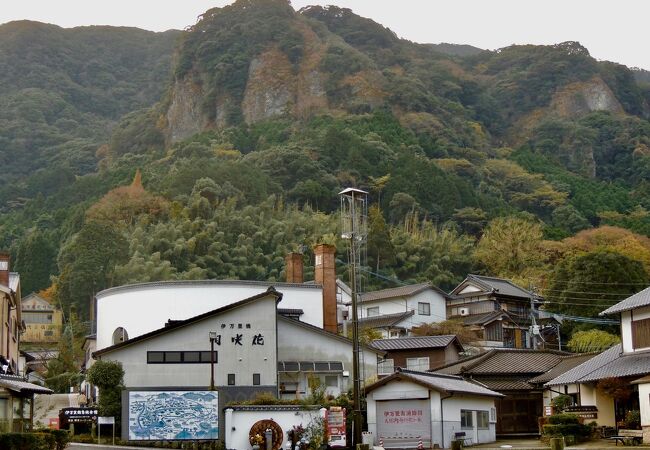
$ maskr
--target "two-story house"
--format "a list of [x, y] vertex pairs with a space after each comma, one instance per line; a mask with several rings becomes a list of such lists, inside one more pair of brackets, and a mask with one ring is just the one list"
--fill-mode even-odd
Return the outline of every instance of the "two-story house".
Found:
[[[601, 312], [600, 315], [620, 315], [622, 343], [606, 350], [580, 365], [546, 383], [547, 387], [560, 391], [567, 390], [572, 386], [576, 386], [574, 395], [579, 406], [595, 410], [596, 416], [592, 418], [601, 426], [614, 426], [625, 418], [626, 412], [632, 410], [640, 410], [642, 426], [644, 430], [644, 442], [650, 442], [650, 368], [650, 286]], [[628, 388], [631, 394], [625, 398], [614, 399], [608, 393], [607, 385], [617, 384]]]
[[455, 335], [439, 335], [437, 336], [416, 336], [374, 340], [371, 345], [375, 348], [386, 352], [385, 358], [380, 361], [378, 368], [378, 376], [392, 375], [398, 367], [409, 370], [426, 371], [459, 360], [461, 354], [464, 350], [463, 346]]
[[530, 329], [533, 314], [537, 314], [537, 310], [543, 300], [540, 296], [505, 279], [470, 274], [455, 288], [451, 292], [447, 301], [447, 318], [460, 320], [467, 326], [476, 330], [481, 338], [476, 344], [480, 347], [489, 348], [501, 347], [512, 348], [532, 348]]
[[383, 338], [395, 338], [409, 335], [411, 329], [425, 323], [440, 322], [446, 320], [445, 309], [447, 294], [443, 291], [429, 283], [415, 284], [363, 293], [359, 295], [358, 310], [359, 323], [361, 328], [374, 328], [380, 331]]
[[21, 312], [23, 321], [25, 324], [25, 331], [21, 339], [22, 343], [43, 344], [48, 347], [58, 342], [61, 335], [63, 319], [61, 311], [53, 307], [47, 300], [36, 294], [32, 293], [21, 300]]

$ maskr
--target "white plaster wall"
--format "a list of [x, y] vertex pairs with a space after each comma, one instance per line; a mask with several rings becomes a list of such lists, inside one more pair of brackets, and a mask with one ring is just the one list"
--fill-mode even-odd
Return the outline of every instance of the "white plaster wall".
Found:
[[643, 383], [638, 385], [639, 400], [640, 408], [641, 421], [641, 425], [645, 427], [650, 426], [650, 383]]
[[[353, 386], [353, 366], [352, 362], [353, 348], [351, 341], [344, 341], [334, 336], [329, 336], [321, 332], [317, 332], [305, 328], [291, 320], [280, 318], [278, 322], [278, 361], [341, 361], [343, 365], [343, 370], [349, 372], [349, 376], [340, 378], [341, 384], [340, 389], [344, 392]], [[362, 380], [373, 379], [377, 376], [377, 360], [381, 353], [372, 351], [363, 347], [360, 361]], [[304, 376], [300, 379], [304, 384]]]
[[[437, 444], [443, 448], [449, 448], [456, 432], [465, 431], [468, 437], [472, 437], [475, 443], [487, 443], [496, 441], [496, 423], [491, 421], [487, 430], [478, 430], [475, 438], [473, 430], [462, 430], [460, 426], [460, 409], [478, 410], [489, 412], [495, 405], [494, 399], [489, 397], [475, 396], [465, 396], [457, 394], [442, 400], [442, 411], [440, 407], [440, 400], [441, 394], [437, 391], [428, 389], [412, 382], [396, 380], [378, 388], [369, 393], [367, 397], [368, 429], [375, 437], [375, 444], [378, 444], [377, 431], [377, 411], [376, 402], [384, 400], [422, 399], [430, 398], [431, 418], [432, 444]], [[444, 443], [440, 434], [444, 433]], [[476, 417], [473, 424], [477, 424]]]
[[583, 406], [596, 406], [598, 410], [598, 416], [595, 420], [599, 426], [615, 426], [615, 420], [614, 401], [609, 397], [596, 389], [595, 385], [585, 384], [580, 384], [580, 404]]
[[[625, 353], [635, 352], [635, 349], [633, 348], [631, 324], [632, 320], [641, 320], [650, 318], [650, 307], [646, 306], [647, 307], [638, 308], [631, 311], [625, 311], [621, 313], [621, 331], [623, 351]], [[648, 350], [650, 347], [646, 348], [636, 349], [636, 351], [641, 351]]]
[[[101, 356], [101, 359], [118, 361], [122, 363], [125, 372], [124, 383], [127, 388], [140, 387], [189, 387], [209, 388], [211, 364], [147, 364], [147, 351], [197, 350], [202, 351], [210, 351], [209, 332], [215, 331], [222, 336], [221, 346], [214, 346], [218, 354], [218, 361], [215, 365], [215, 386], [227, 385], [227, 374], [232, 373], [236, 375], [236, 386], [252, 386], [252, 373], [259, 373], [261, 386], [275, 386], [277, 379], [275, 297], [269, 296], [226, 312], [215, 317], [211, 317], [186, 327], [182, 327], [152, 338], [141, 341]], [[234, 345], [230, 338], [239, 333], [243, 334], [243, 346]], [[264, 345], [252, 345], [253, 335], [260, 333], [264, 338]], [[246, 324], [251, 324], [250, 330], [245, 328]], [[230, 329], [230, 323], [235, 325], [235, 329]], [[243, 323], [243, 329], [236, 328]], [[226, 324], [226, 328], [222, 329], [221, 324]]]
[[319, 327], [323, 325], [322, 288], [316, 285], [301, 285], [282, 283], [263, 283], [239, 281], [189, 281], [177, 282], [148, 283], [111, 289], [97, 293], [97, 350], [112, 345], [112, 334], [117, 327], [126, 328], [129, 339], [163, 327], [167, 320], [184, 320], [264, 292], [272, 285], [283, 294], [283, 298], [277, 307], [302, 309], [304, 313], [300, 320]]
[[270, 419], [277, 423], [284, 431], [282, 448], [286, 448], [287, 436], [286, 432], [292, 429], [294, 425], [302, 425], [305, 427], [317, 417], [324, 417], [324, 409], [320, 410], [280, 411], [238, 411], [228, 407], [225, 411], [225, 444], [227, 449], [249, 449], [251, 446], [249, 442], [249, 433], [250, 429], [257, 421], [261, 420]]
[[445, 424], [444, 431], [444, 444], [446, 448], [450, 447], [450, 443], [454, 438], [455, 432], [465, 432], [467, 437], [473, 439], [473, 444], [479, 444], [492, 442], [496, 441], [496, 432], [495, 423], [490, 422], [488, 429], [483, 429], [479, 430], [477, 427], [477, 419], [475, 413], [473, 419], [474, 429], [461, 429], [461, 410], [486, 411], [490, 414], [490, 410], [495, 407], [495, 402], [493, 398], [489, 397], [455, 395], [449, 398], [443, 399], [443, 419]]
[[[446, 300], [442, 295], [432, 289], [427, 289], [412, 296], [406, 297], [398, 297], [366, 302], [362, 303], [359, 307], [359, 312], [360, 318], [368, 317], [367, 308], [379, 307], [379, 314], [382, 315], [402, 313], [413, 310], [415, 314], [399, 324], [406, 325], [409, 329], [423, 323], [440, 322], [446, 320]], [[418, 303], [421, 302], [430, 303], [430, 315], [418, 315]]]

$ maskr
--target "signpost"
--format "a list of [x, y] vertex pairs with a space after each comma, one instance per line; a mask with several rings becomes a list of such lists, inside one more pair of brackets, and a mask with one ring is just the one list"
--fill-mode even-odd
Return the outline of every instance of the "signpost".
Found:
[[104, 425], [109, 424], [113, 426], [112, 429], [113, 433], [112, 434], [112, 445], [115, 445], [115, 418], [113, 417], [97, 417], [97, 421], [98, 441], [99, 445], [101, 442], [101, 425]]

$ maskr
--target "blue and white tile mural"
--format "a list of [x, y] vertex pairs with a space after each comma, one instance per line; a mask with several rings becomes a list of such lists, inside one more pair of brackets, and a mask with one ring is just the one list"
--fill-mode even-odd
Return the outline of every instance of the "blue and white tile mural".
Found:
[[218, 393], [214, 391], [130, 391], [129, 396], [129, 440], [191, 440], [218, 439]]

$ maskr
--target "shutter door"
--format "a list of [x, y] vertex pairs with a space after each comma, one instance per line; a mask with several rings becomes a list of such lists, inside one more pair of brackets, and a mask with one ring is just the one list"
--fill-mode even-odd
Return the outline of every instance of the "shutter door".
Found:
[[377, 444], [382, 437], [386, 448], [416, 448], [420, 437], [425, 448], [431, 448], [431, 411], [429, 398], [423, 400], [392, 400], [376, 402], [377, 420], [377, 435], [374, 440]]

